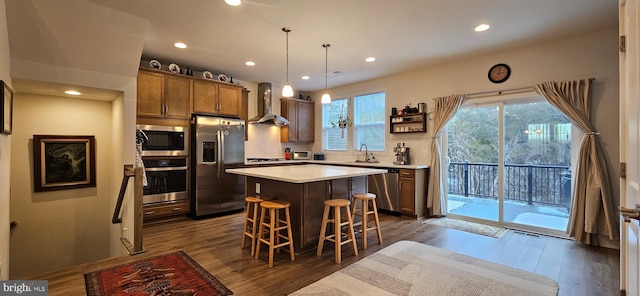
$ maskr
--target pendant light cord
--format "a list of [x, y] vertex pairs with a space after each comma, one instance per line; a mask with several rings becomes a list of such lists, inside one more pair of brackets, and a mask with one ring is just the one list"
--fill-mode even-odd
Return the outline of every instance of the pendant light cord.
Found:
[[286, 84], [289, 84], [288, 77], [289, 72], [288, 69], [288, 64], [289, 66], [288, 59], [288, 35], [291, 30], [291, 28], [287, 27], [281, 29], [283, 30], [286, 34]]
[[328, 70], [328, 48], [332, 45], [328, 44], [323, 44], [323, 46], [325, 49], [325, 93], [327, 90]]

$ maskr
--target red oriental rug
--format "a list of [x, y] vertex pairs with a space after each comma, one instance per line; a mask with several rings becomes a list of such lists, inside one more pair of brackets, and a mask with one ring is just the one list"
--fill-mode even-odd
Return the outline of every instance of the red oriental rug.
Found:
[[106, 296], [125, 295], [129, 296], [174, 295], [204, 295], [211, 296], [234, 295], [231, 291], [197, 263], [183, 251], [172, 253], [150, 258], [85, 274], [86, 291], [88, 296]]

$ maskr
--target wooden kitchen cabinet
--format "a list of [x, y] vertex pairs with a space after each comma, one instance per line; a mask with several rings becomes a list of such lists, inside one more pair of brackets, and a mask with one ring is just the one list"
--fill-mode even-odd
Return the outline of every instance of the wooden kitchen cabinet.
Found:
[[281, 98], [281, 115], [290, 121], [290, 125], [281, 128], [281, 142], [287, 142], [310, 143], [314, 142], [315, 122], [315, 102], [296, 99]]
[[202, 79], [193, 79], [193, 112], [201, 114], [222, 115], [236, 117], [240, 117], [242, 108], [242, 86], [230, 85]]
[[159, 117], [163, 117], [164, 106], [163, 104], [164, 76], [161, 74], [142, 71], [139, 71], [137, 79], [137, 116]]
[[190, 204], [188, 200], [184, 201], [179, 201], [175, 202], [146, 205], [143, 208], [143, 217], [145, 222], [151, 220], [177, 215], [186, 214], [190, 212]]
[[147, 70], [140, 70], [138, 74], [137, 85], [137, 115], [144, 117], [181, 119], [188, 119], [190, 114], [190, 98], [191, 92], [190, 79], [170, 74], [165, 74]]
[[400, 211], [404, 215], [416, 218], [422, 217], [426, 215], [427, 211], [426, 211], [427, 175], [428, 170], [424, 169], [400, 169], [399, 178]]

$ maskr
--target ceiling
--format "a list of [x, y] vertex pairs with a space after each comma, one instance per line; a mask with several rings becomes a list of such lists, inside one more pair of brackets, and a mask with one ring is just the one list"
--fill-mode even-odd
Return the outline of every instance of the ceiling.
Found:
[[[284, 26], [293, 28], [289, 36], [289, 81], [296, 91], [316, 91], [324, 88], [325, 52], [322, 43], [331, 43], [328, 53], [328, 73], [339, 71], [342, 75], [329, 75], [328, 84], [329, 88], [453, 61], [542, 41], [618, 25], [617, 1], [607, 0], [448, 0], [242, 0], [242, 5], [233, 8], [218, 0], [6, 0], [11, 58], [126, 76], [135, 76], [141, 58], [158, 60], [165, 66], [172, 63], [198, 70], [207, 70], [250, 82], [270, 82], [275, 86], [283, 85], [286, 79], [286, 52]], [[475, 33], [473, 28], [482, 23], [490, 24], [491, 28], [485, 32]], [[189, 48], [179, 49], [172, 45], [178, 41], [186, 43]], [[363, 60], [371, 55], [377, 58], [376, 62], [368, 63]], [[244, 65], [248, 59], [257, 63], [252, 68]], [[301, 80], [302, 75], [310, 75], [310, 80]], [[142, 43], [142, 51], [134, 45]]]

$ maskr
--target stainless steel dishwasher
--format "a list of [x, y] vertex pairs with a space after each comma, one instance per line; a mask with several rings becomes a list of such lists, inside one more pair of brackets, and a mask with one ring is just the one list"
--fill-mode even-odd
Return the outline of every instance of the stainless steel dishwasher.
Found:
[[374, 175], [370, 175], [368, 178], [368, 191], [372, 193], [376, 194], [376, 205], [378, 209], [384, 211], [400, 213], [399, 200], [399, 169], [389, 168], [387, 173]]

